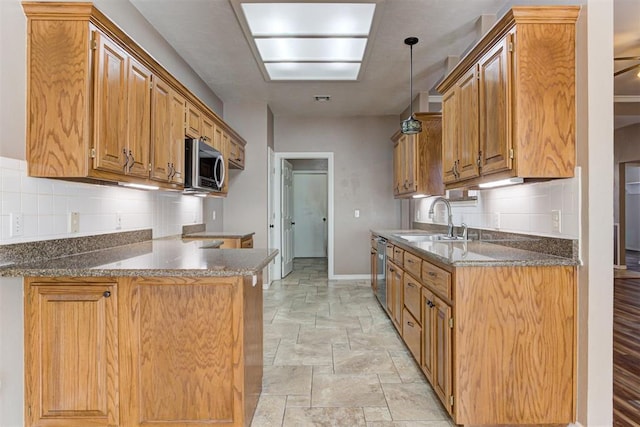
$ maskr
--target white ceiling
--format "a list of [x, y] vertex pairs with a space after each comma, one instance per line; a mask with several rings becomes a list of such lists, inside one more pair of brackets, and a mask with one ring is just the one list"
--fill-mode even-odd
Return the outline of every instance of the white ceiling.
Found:
[[[482, 14], [499, 16], [512, 4], [576, 4], [585, 1], [544, 0], [535, 1], [525, 0], [384, 0], [379, 3], [382, 12], [371, 48], [370, 56], [361, 80], [354, 82], [265, 82], [229, 0], [130, 0], [135, 6], [224, 102], [266, 101], [275, 115], [326, 115], [331, 116], [398, 115], [408, 107], [409, 71], [409, 48], [402, 42], [406, 37], [415, 36], [421, 40], [414, 48], [414, 95], [419, 91], [430, 91], [444, 75], [447, 56], [460, 56], [475, 42], [479, 36], [478, 19]], [[640, 0], [615, 0], [615, 56], [627, 56], [640, 55]], [[633, 71], [615, 78], [615, 95], [640, 96], [640, 80]], [[640, 103], [626, 103], [623, 121], [627, 123], [640, 120]], [[331, 95], [331, 101], [322, 103], [314, 102], [313, 95]]]

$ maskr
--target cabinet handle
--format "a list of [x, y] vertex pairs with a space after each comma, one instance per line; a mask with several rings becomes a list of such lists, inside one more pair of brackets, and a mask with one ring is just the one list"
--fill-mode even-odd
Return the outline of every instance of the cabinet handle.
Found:
[[438, 275], [437, 273], [433, 272], [428, 272], [427, 274], [431, 277], [437, 277]]
[[395, 272], [395, 269], [391, 268], [390, 269], [389, 268], [390, 272]]
[[433, 308], [434, 306], [433, 302], [431, 300], [427, 300], [427, 303], [428, 307]]
[[130, 149], [129, 152], [129, 158], [130, 164], [127, 165], [127, 167], [129, 170], [130, 171], [135, 162], [135, 159]]
[[413, 322], [409, 321], [407, 321], [407, 325], [413, 328], [415, 325]]
[[412, 264], [416, 262], [415, 261], [411, 259], [407, 259], [407, 262]]
[[417, 285], [411, 282], [409, 282], [406, 284], [410, 287], [417, 288]]
[[103, 295], [105, 298], [109, 298], [111, 296], [111, 292], [107, 290], [107, 291], [104, 292]]
[[126, 171], [129, 163], [129, 156], [126, 149], [124, 147], [123, 149], [123, 153], [125, 156], [125, 161], [123, 166], [123, 170]]

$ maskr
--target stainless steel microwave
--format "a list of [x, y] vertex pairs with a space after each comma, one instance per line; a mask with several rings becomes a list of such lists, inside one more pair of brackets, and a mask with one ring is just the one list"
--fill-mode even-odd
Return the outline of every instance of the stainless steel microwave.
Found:
[[185, 173], [184, 192], [189, 193], [216, 192], [221, 191], [224, 185], [225, 173], [225, 162], [222, 154], [201, 139], [187, 139], [185, 142]]

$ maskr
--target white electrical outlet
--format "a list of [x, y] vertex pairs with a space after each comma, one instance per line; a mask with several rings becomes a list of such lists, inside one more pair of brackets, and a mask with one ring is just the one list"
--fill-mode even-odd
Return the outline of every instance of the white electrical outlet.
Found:
[[360, 216], [360, 211], [359, 209], [355, 209], [354, 214], [354, 218], [359, 218]]
[[216, 210], [212, 211], [212, 220], [214, 220], [215, 222], [216, 218], [216, 211], [214, 211]]
[[552, 227], [552, 231], [555, 232], [560, 233], [561, 231], [561, 219], [562, 215], [561, 214], [561, 210], [552, 210], [551, 213]]
[[121, 229], [122, 227], [122, 213], [120, 212], [116, 212], [116, 229]]
[[10, 213], [10, 237], [15, 237], [23, 235], [24, 225], [24, 218], [23, 213]]
[[69, 232], [72, 233], [78, 233], [80, 228], [79, 220], [80, 222], [79, 212], [71, 212], [69, 215]]
[[421, 216], [420, 214], [420, 210], [416, 211], [416, 220], [420, 221], [418, 220], [422, 219], [419, 217]]
[[492, 228], [496, 229], [500, 229], [501, 225], [501, 216], [500, 212], [496, 212], [492, 214], [492, 225], [491, 223]]

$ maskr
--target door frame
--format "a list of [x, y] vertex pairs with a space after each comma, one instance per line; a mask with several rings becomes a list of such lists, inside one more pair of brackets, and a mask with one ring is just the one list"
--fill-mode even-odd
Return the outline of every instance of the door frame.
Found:
[[283, 159], [289, 160], [294, 159], [327, 159], [327, 216], [328, 224], [327, 228], [328, 238], [327, 246], [328, 274], [328, 279], [334, 279], [334, 190], [334, 152], [276, 152], [274, 164], [276, 182], [274, 186], [273, 202], [276, 217], [274, 221], [276, 239], [273, 243], [275, 248], [279, 250], [274, 267], [274, 280], [281, 279], [282, 272], [281, 265], [282, 261], [281, 254], [282, 243], [281, 216], [281, 167]]

